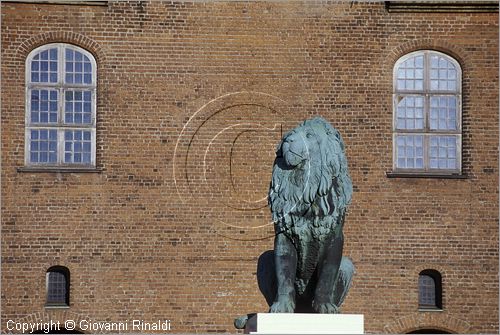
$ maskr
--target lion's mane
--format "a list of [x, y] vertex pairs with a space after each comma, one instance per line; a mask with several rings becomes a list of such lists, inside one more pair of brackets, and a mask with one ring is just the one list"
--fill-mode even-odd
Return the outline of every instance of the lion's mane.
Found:
[[[352, 192], [352, 183], [349, 175], [343, 140], [339, 132], [322, 118], [318, 117], [306, 121], [285, 135], [278, 147], [274, 164], [268, 199], [276, 232], [284, 232], [294, 240], [305, 234], [312, 234], [314, 238], [326, 237], [337, 224], [341, 224], [347, 207], [351, 200]], [[305, 151], [307, 157], [301, 165], [293, 167], [287, 166], [282, 150], [284, 139], [292, 132], [299, 133], [305, 137], [305, 133], [314, 133], [315, 138], [312, 145], [304, 141]]]
[[[346, 210], [351, 200], [352, 194], [352, 183], [348, 170], [343, 140], [339, 132], [322, 118], [318, 117], [306, 121], [285, 135], [277, 148], [268, 198], [276, 234], [286, 234], [295, 246], [297, 251], [297, 276], [295, 282], [298, 294], [304, 293], [316, 267], [321, 246], [332, 238], [335, 230], [341, 231]], [[302, 145], [295, 143], [294, 148], [300, 147], [300, 152], [294, 158], [301, 157], [302, 161], [294, 166], [287, 164], [286, 153], [283, 144], [291, 134], [300, 139]]]

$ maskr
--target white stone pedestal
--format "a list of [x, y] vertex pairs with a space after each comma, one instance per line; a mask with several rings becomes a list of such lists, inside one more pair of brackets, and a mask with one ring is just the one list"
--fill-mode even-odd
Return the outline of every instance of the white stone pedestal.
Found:
[[259, 313], [248, 320], [245, 330], [245, 334], [364, 334], [364, 316], [360, 314], [317, 314], [295, 313]]

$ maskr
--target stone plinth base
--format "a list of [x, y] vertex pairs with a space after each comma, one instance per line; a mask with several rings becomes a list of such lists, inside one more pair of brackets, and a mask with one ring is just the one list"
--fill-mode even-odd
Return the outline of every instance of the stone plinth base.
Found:
[[360, 314], [317, 314], [295, 313], [259, 313], [248, 320], [245, 330], [245, 334], [364, 334], [364, 316]]

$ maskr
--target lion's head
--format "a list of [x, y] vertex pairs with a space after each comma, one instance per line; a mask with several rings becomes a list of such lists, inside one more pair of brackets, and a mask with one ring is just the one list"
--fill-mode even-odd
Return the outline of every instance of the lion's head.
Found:
[[277, 148], [269, 194], [269, 203], [277, 230], [282, 231], [290, 230], [294, 225], [302, 225], [298, 222], [311, 223], [325, 233], [337, 224], [339, 219], [343, 216], [352, 196], [352, 183], [349, 175], [342, 137], [338, 131], [334, 128], [323, 118], [318, 117], [305, 121], [299, 126], [285, 134]]

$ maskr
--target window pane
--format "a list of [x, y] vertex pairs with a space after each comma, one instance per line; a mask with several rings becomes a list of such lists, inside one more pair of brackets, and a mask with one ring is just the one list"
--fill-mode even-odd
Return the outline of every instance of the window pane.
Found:
[[400, 64], [397, 73], [397, 90], [423, 90], [424, 70], [424, 64], [423, 55], [419, 55], [411, 58]]
[[419, 275], [419, 305], [437, 307], [436, 300], [436, 288], [434, 279], [428, 275]]
[[423, 168], [423, 135], [397, 135], [397, 143], [398, 143], [396, 151], [397, 157], [397, 168], [405, 169], [406, 168], [415, 169], [419, 169]]
[[47, 303], [67, 303], [67, 289], [66, 276], [62, 273], [53, 271], [55, 272], [48, 272], [47, 278], [48, 282], [47, 289], [48, 287], [47, 298]]
[[31, 117], [30, 121], [33, 123], [57, 123], [58, 107], [58, 91], [54, 90], [47, 90], [42, 89], [38, 90], [31, 90]]
[[52, 129], [40, 129], [38, 130], [31, 130], [30, 153], [30, 163], [57, 163], [57, 131]]
[[67, 48], [65, 52], [66, 56], [65, 71], [65, 79], [67, 83], [82, 84], [92, 84], [92, 64], [89, 58], [82, 53], [72, 49]]
[[433, 169], [456, 169], [458, 165], [457, 158], [457, 144], [458, 140], [457, 136], [431, 136], [430, 139], [430, 151], [429, 149], [430, 167]]
[[50, 60], [57, 61], [58, 57], [57, 49], [56, 48], [52, 48], [51, 50], [50, 48]]
[[65, 123], [84, 124], [92, 124], [91, 115], [91, 92], [85, 91], [66, 91], [65, 96]]
[[430, 101], [430, 129], [435, 130], [457, 130], [457, 96], [431, 96]]
[[396, 129], [423, 129], [424, 125], [424, 115], [423, 110], [424, 96], [407, 96], [405, 97], [401, 97], [397, 106], [397, 112]]
[[66, 130], [65, 133], [65, 156], [65, 163], [87, 164], [91, 164], [91, 155], [92, 139], [91, 131], [79, 130]]
[[[57, 60], [58, 62], [57, 48], [53, 48], [41, 52], [32, 59], [31, 64], [31, 81], [37, 83], [35, 82], [57, 83]], [[50, 53], [50, 59], [48, 58]]]
[[433, 54], [431, 57], [430, 80], [431, 82], [431, 90], [454, 91], [457, 89], [458, 76], [458, 72], [454, 64], [450, 61], [445, 58], [445, 57]]

